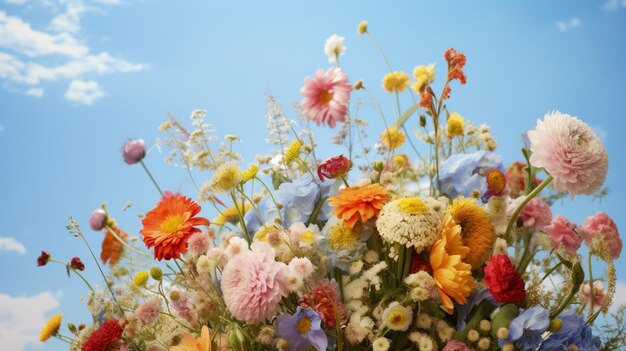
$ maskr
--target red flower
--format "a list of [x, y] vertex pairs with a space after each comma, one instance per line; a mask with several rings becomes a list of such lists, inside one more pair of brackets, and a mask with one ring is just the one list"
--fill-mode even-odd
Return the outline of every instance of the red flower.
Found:
[[42, 251], [40, 256], [37, 259], [37, 266], [45, 266], [48, 262], [50, 258], [50, 253], [45, 251]]
[[85, 269], [85, 265], [84, 265], [79, 257], [73, 257], [70, 263], [70, 267], [75, 270], [83, 271]]
[[420, 254], [415, 252], [413, 252], [413, 254], [409, 272], [411, 274], [416, 273], [420, 271], [425, 271], [428, 273], [432, 273], [432, 267], [430, 266], [430, 262], [426, 259]]
[[336, 325], [335, 312], [334, 306], [337, 308], [337, 313], [340, 318], [340, 322], [344, 320], [346, 316], [345, 308], [339, 297], [337, 282], [333, 281], [321, 281], [310, 293], [303, 296], [301, 302], [301, 307], [309, 307], [319, 314], [322, 321], [327, 328], [332, 328]]
[[487, 191], [483, 194], [482, 201], [487, 202], [491, 196], [500, 196], [504, 194], [506, 187], [506, 178], [504, 173], [498, 169], [489, 169], [485, 171], [485, 177], [487, 185]]
[[113, 351], [118, 349], [121, 342], [121, 338], [125, 325], [116, 320], [107, 320], [102, 324], [100, 328], [94, 331], [83, 345], [81, 349], [83, 351]]
[[525, 297], [525, 283], [518, 273], [507, 255], [503, 254], [499, 254], [491, 257], [489, 264], [484, 269], [485, 274], [484, 279], [485, 284], [497, 302], [506, 303], [520, 303], [524, 301]]
[[321, 181], [325, 181], [325, 178], [332, 179], [342, 177], [346, 175], [350, 170], [352, 166], [352, 162], [347, 158], [343, 154], [338, 156], [332, 157], [322, 162], [318, 168], [317, 173]]
[[432, 96], [430, 92], [431, 91], [426, 90], [420, 93], [420, 101], [419, 103], [420, 107], [427, 108], [428, 108], [431, 106], [432, 102]]

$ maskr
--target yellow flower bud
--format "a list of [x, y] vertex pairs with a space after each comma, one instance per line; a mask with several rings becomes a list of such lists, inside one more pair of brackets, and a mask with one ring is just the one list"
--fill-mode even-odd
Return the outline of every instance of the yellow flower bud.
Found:
[[145, 285], [147, 283], [149, 276], [148, 272], [142, 271], [143, 272], [138, 272], [135, 276], [133, 281], [133, 285], [136, 287], [141, 287]]
[[368, 28], [368, 23], [367, 21], [363, 21], [361, 22], [360, 22], [357, 28], [357, 34], [361, 35], [367, 32]]

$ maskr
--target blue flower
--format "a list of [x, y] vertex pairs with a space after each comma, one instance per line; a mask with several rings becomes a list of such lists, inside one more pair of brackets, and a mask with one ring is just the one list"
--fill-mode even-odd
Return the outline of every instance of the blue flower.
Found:
[[487, 190], [487, 183], [485, 177], [485, 171], [495, 168], [505, 172], [502, 161], [500, 156], [491, 152], [482, 150], [471, 154], [457, 154], [450, 157], [441, 164], [439, 170], [439, 175], [442, 192], [452, 198], [460, 194], [470, 198], [474, 190], [478, 190], [482, 196]]
[[[307, 173], [289, 182], [282, 183], [274, 193], [274, 198], [281, 206], [280, 213], [271, 197], [267, 196], [258, 204], [258, 209], [265, 223], [272, 223], [276, 220], [282, 217], [282, 223], [284, 227], [288, 227], [292, 224], [298, 222], [306, 223], [321, 198], [330, 196], [338, 193], [339, 182], [332, 181], [321, 183]], [[256, 232], [261, 227], [262, 223], [255, 211], [248, 211], [244, 219], [247, 229], [252, 233]], [[317, 219], [323, 221], [328, 219], [331, 213], [331, 209], [326, 201], [321, 209]]]
[[535, 351], [541, 345], [542, 339], [542, 334], [546, 331], [550, 324], [549, 316], [549, 312], [545, 309], [541, 307], [532, 307], [527, 309], [509, 323], [509, 338], [505, 340], [499, 340], [500, 346], [509, 342], [514, 342], [519, 350], [524, 351]]
[[597, 351], [601, 347], [601, 343], [598, 337], [593, 337], [591, 327], [585, 324], [583, 317], [576, 313], [574, 309], [562, 312], [558, 317], [562, 322], [561, 329], [551, 334], [545, 342], [541, 346], [540, 351], [546, 351], [550, 350], [559, 351], [567, 351], [570, 345], [576, 345], [580, 351]]
[[471, 293], [466, 304], [460, 305], [455, 303], [455, 309], [457, 312], [457, 323], [456, 327], [458, 331], [465, 329], [466, 325], [466, 320], [470, 313], [475, 307], [480, 305], [485, 299], [494, 306], [498, 305], [491, 294], [487, 288], [482, 288]]
[[328, 340], [327, 336], [321, 328], [321, 320], [319, 314], [310, 308], [306, 308], [298, 307], [296, 313], [292, 316], [285, 314], [278, 317], [277, 322], [277, 332], [278, 336], [285, 339], [288, 343], [289, 351], [304, 351], [312, 347], [319, 351], [323, 351], [327, 350]]

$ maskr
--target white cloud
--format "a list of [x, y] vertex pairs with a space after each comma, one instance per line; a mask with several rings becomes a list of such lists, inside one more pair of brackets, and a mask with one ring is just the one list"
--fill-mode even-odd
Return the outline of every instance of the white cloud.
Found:
[[574, 17], [567, 21], [558, 21], [556, 24], [559, 31], [564, 32], [574, 28], [579, 27], [582, 25], [582, 21], [578, 18]]
[[[95, 6], [86, 7], [81, 0], [61, 0], [60, 4], [64, 7], [61, 12], [55, 9], [57, 13], [51, 20], [46, 29], [35, 28], [25, 19], [8, 14], [0, 9], [0, 79], [10, 84], [3, 84], [6, 89], [24, 92], [28, 96], [42, 97], [44, 89], [38, 85], [48, 82], [62, 80], [72, 81], [65, 97], [71, 100], [87, 104], [91, 104], [103, 96], [103, 89], [93, 79], [94, 75], [135, 72], [148, 69], [147, 64], [133, 63], [105, 52], [92, 52], [87, 42], [79, 37], [82, 30], [80, 20], [85, 13], [99, 11]], [[89, 90], [76, 95], [71, 88], [75, 86], [73, 81], [84, 82], [90, 81]], [[108, 5], [121, 3], [115, 0], [99, 1]], [[16, 88], [11, 85], [26, 85], [31, 87], [27, 89]], [[86, 87], [79, 84], [77, 89]]]
[[59, 307], [59, 302], [55, 296], [50, 292], [46, 291], [34, 296], [12, 296], [0, 293], [0, 337], [3, 349], [17, 351], [23, 351], [28, 344], [39, 344], [38, 335], [41, 327], [47, 320], [48, 316], [47, 312]]
[[617, 281], [616, 286], [616, 291], [614, 296], [613, 303], [610, 309], [610, 313], [615, 313], [618, 309], [622, 305], [626, 304], [626, 285], [625, 283], [621, 281]]
[[40, 98], [43, 97], [44, 93], [44, 90], [41, 88], [31, 88], [26, 91], [26, 95], [32, 96]]
[[13, 252], [11, 251], [16, 252], [22, 255], [26, 253], [26, 249], [24, 245], [15, 239], [10, 237], [1, 237], [0, 235], [0, 251]]
[[91, 81], [73, 80], [67, 90], [65, 94], [65, 98], [71, 101], [77, 102], [86, 105], [92, 105], [96, 101], [105, 96], [105, 93], [96, 81]]
[[626, 8], [626, 0], [609, 0], [603, 5], [603, 9], [606, 11], [610, 11], [612, 12], [617, 11], [621, 8]]

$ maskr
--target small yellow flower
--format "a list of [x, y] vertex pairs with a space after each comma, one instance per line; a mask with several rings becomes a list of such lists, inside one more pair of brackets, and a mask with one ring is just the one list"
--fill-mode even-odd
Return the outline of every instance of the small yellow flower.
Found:
[[464, 118], [459, 114], [455, 112], [451, 113], [447, 123], [447, 130], [449, 138], [453, 138], [456, 136], [460, 136], [464, 135]]
[[386, 74], [383, 78], [382, 85], [384, 89], [388, 92], [401, 92], [405, 90], [409, 85], [410, 81], [408, 74], [404, 72], [400, 71], [395, 71]]
[[357, 81], [354, 85], [354, 90], [359, 90], [364, 88], [364, 85], [362, 80], [357, 80]]
[[427, 66], [422, 65], [415, 67], [413, 72], [413, 76], [415, 79], [413, 86], [413, 90], [419, 93], [424, 84], [430, 84], [434, 81], [435, 77], [435, 64], [431, 64]]
[[255, 177], [259, 169], [259, 167], [258, 166], [253, 164], [254, 165], [250, 165], [248, 169], [242, 172], [242, 179], [244, 183]]
[[368, 23], [367, 21], [363, 21], [361, 22], [360, 22], [357, 28], [357, 34], [361, 35], [366, 33], [368, 29]]
[[133, 283], [133, 284], [135, 287], [139, 287], [144, 286], [147, 282], [149, 277], [149, 273], [145, 271], [141, 271], [143, 272], [138, 272], [134, 278]]
[[393, 156], [392, 160], [396, 167], [400, 168], [400, 169], [404, 168], [408, 166], [409, 162], [408, 156], [405, 154], [397, 154]]
[[418, 198], [403, 198], [397, 201], [397, 205], [398, 203], [398, 208], [404, 212], [409, 214], [416, 215], [428, 209], [428, 207], [423, 201]]
[[327, 234], [328, 243], [331, 249], [332, 250], [338, 252], [344, 250], [352, 250], [357, 245], [362, 234], [361, 231], [356, 228], [352, 228], [345, 226], [343, 221], [339, 220], [331, 224]]
[[290, 145], [286, 151], [283, 159], [286, 164], [289, 164], [295, 160], [299, 155], [302, 144], [299, 140], [294, 140]]
[[170, 129], [172, 125], [172, 121], [170, 120], [163, 122], [159, 127], [159, 131], [164, 132], [162, 131], [166, 131]]
[[228, 162], [219, 166], [216, 170], [213, 176], [208, 185], [208, 190], [215, 193], [225, 193], [236, 187], [240, 183], [242, 179], [240, 168], [233, 162]]
[[405, 136], [404, 132], [399, 130], [394, 124], [381, 133], [380, 137], [383, 142], [389, 150], [394, 150], [402, 146], [405, 141]]
[[245, 202], [243, 209], [241, 203], [237, 203], [237, 207], [233, 206], [224, 210], [216, 217], [212, 220], [212, 224], [217, 225], [224, 225], [227, 223], [237, 223], [239, 219], [239, 211], [241, 211], [243, 216], [252, 206], [249, 202]]
[[62, 319], [62, 313], [57, 313], [50, 318], [44, 325], [40, 333], [40, 341], [43, 342], [58, 334]]

